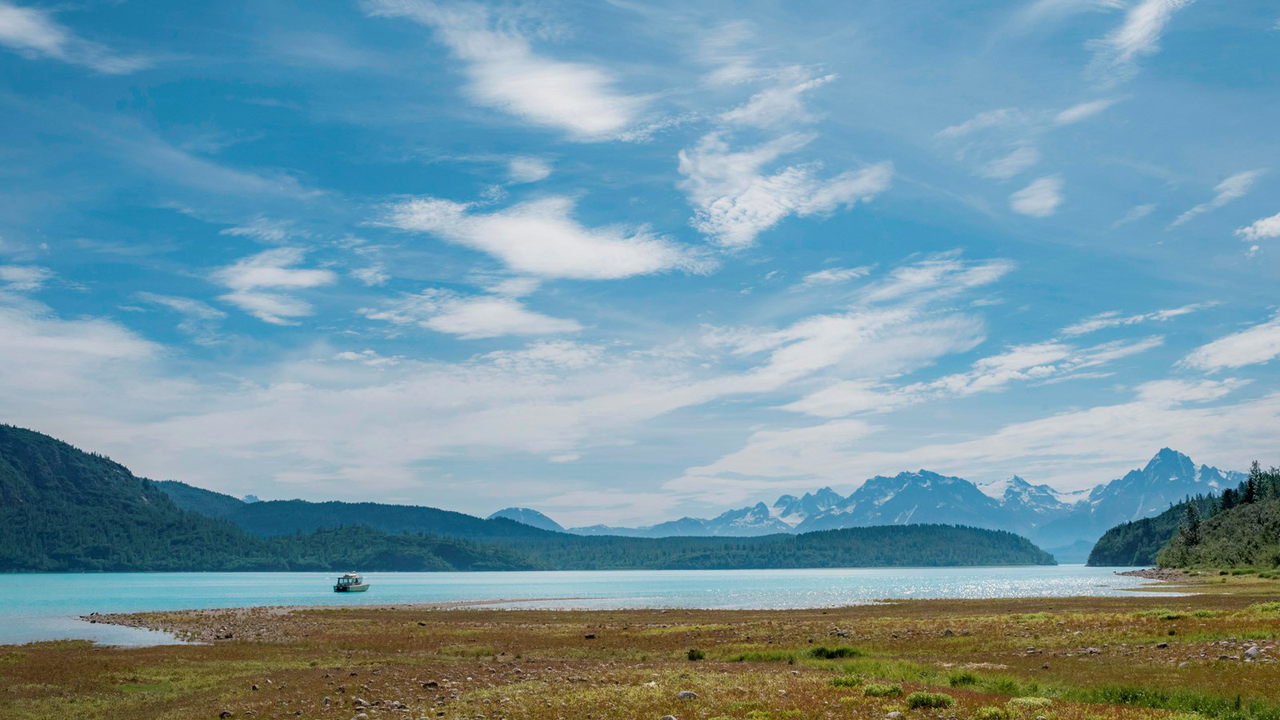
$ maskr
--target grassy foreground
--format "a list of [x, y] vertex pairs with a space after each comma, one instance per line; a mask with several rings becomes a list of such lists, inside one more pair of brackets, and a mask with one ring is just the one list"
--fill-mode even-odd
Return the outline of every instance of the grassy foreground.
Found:
[[67, 642], [0, 647], [0, 717], [61, 718], [83, 717], [532, 718], [897, 718], [972, 718], [979, 720], [1171, 717], [1280, 718], [1279, 580], [1234, 577], [1191, 580], [1192, 596], [1142, 592], [1119, 598], [1019, 599], [973, 601], [911, 601], [827, 610], [785, 611], [542, 611], [405, 607], [365, 609], [255, 610], [149, 613], [122, 619], [130, 624], [171, 629], [202, 644], [126, 649]]

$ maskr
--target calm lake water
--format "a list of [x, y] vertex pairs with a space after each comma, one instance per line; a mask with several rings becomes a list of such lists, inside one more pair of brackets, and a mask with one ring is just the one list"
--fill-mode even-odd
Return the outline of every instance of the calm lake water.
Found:
[[73, 637], [120, 645], [155, 644], [174, 641], [163, 633], [82, 622], [77, 617], [90, 613], [277, 605], [338, 605], [436, 603], [491, 601], [498, 607], [601, 609], [640, 608], [780, 609], [866, 604], [880, 599], [1102, 596], [1119, 594], [1149, 581], [1114, 574], [1119, 568], [1092, 568], [1076, 565], [1038, 567], [994, 568], [895, 568], [783, 570], [436, 573], [370, 573], [365, 576], [372, 588], [364, 594], [335, 594], [331, 589], [336, 575], [324, 573], [118, 573], [96, 574], [0, 574], [0, 645]]

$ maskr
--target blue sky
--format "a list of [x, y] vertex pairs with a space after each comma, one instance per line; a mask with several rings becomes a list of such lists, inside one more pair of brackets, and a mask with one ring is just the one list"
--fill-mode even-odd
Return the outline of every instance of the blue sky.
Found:
[[829, 485], [848, 493], [867, 477], [923, 467], [984, 482], [1014, 473], [1070, 491], [1118, 476], [1167, 444], [1222, 468], [1278, 462], [1280, 298], [1280, 11], [1272, 1], [1078, 0], [949, 4], [904, 14], [900, 3], [633, 3], [464, 4], [403, 0], [305, 3], [0, 2], [0, 402], [4, 419], [104, 452], [150, 478], [174, 478], [234, 494], [425, 503], [482, 514], [510, 504], [536, 507], [568, 524], [651, 522]]

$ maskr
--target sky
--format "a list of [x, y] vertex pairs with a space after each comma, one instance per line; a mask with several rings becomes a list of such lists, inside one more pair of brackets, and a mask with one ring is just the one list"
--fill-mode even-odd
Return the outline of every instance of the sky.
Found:
[[0, 0], [0, 421], [36, 429], [124, 463], [140, 476], [178, 480], [235, 495], [427, 504], [482, 515], [510, 505], [535, 507], [567, 525], [652, 523], [830, 486], [847, 494], [871, 476], [923, 468], [984, 483], [1015, 474], [1067, 491], [1114, 479], [1167, 445], [1225, 470], [1280, 463], [1280, 10], [1272, 0], [1038, 0], [937, 4], [909, 13], [898, 2], [558, 2], [483, 4], [405, 0], [186, 3]]

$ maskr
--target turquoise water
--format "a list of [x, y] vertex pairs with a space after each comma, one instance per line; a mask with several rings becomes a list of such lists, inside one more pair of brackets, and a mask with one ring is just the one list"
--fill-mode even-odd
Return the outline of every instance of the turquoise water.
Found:
[[365, 576], [372, 589], [362, 594], [332, 593], [333, 573], [117, 573], [95, 574], [0, 574], [0, 645], [71, 637], [127, 646], [173, 642], [166, 634], [83, 622], [78, 617], [93, 612], [101, 613], [271, 605], [333, 605], [439, 603], [490, 601], [497, 607], [610, 609], [656, 607], [736, 609], [774, 609], [841, 606], [894, 598], [957, 598], [1099, 596], [1119, 594], [1148, 581], [1114, 574], [1119, 569], [1066, 566], [999, 568], [910, 568], [776, 570], [435, 573], [370, 573]]

